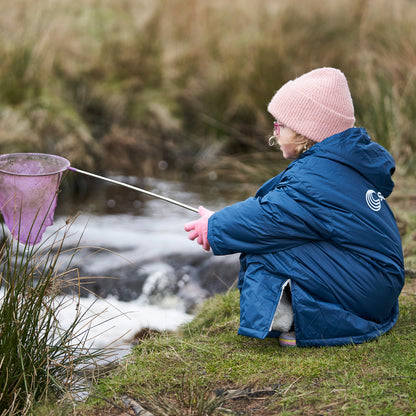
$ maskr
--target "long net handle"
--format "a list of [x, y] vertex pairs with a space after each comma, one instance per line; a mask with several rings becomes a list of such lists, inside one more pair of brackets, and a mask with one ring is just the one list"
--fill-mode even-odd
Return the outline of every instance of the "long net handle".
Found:
[[92, 177], [99, 179], [131, 189], [145, 194], [165, 201], [181, 207], [194, 212], [198, 213], [198, 209], [182, 203], [167, 197], [165, 197], [138, 187], [133, 186], [116, 180], [105, 177], [85, 171], [72, 167], [67, 168], [72, 171], [76, 172]]

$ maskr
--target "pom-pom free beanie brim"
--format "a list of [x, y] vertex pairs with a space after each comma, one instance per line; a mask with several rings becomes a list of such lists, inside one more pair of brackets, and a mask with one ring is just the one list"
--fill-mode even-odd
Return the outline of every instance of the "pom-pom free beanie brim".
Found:
[[268, 110], [275, 118], [279, 122], [296, 132], [314, 141], [319, 142], [330, 136], [343, 131], [354, 126], [355, 120], [353, 102], [345, 75], [339, 69], [324, 67], [309, 72], [283, 85], [273, 97], [268, 106]]

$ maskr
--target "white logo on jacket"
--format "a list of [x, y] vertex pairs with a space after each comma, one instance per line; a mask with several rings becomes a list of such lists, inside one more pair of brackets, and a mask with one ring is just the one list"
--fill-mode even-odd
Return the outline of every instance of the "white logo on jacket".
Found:
[[380, 211], [381, 207], [381, 202], [385, 199], [381, 193], [380, 192], [376, 193], [373, 189], [368, 189], [365, 196], [367, 204], [371, 210], [376, 211], [374, 212]]

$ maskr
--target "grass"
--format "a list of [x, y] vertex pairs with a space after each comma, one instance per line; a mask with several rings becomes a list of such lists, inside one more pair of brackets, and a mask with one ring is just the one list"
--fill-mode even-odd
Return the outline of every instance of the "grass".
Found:
[[[403, 177], [400, 173], [392, 178], [395, 180], [395, 187], [393, 192], [389, 199], [389, 204], [395, 215], [398, 225], [403, 247], [405, 269], [416, 271], [416, 218], [415, 212], [416, 204], [416, 198], [414, 178], [409, 175]], [[416, 277], [416, 272], [412, 273]]]
[[[64, 287], [80, 285], [80, 280], [71, 278], [77, 270], [71, 267], [71, 254], [66, 265], [62, 264], [63, 243], [73, 220], [69, 220], [67, 226], [48, 237], [40, 245], [19, 244], [10, 237], [2, 239], [0, 250], [0, 410], [1, 416], [28, 415], [35, 404], [45, 401], [75, 400], [80, 389], [84, 390], [85, 370], [92, 371], [98, 359], [104, 359], [106, 355], [103, 350], [87, 347], [86, 343], [91, 322], [86, 319], [85, 311], [79, 310], [65, 328], [60, 323], [59, 316], [69, 303], [77, 301], [77, 297], [62, 296]], [[74, 253], [79, 249], [73, 248]]]
[[392, 331], [373, 342], [360, 345], [322, 348], [285, 349], [278, 346], [275, 339], [257, 340], [236, 335], [238, 324], [238, 292], [234, 291], [211, 299], [205, 303], [196, 318], [179, 332], [172, 334], [156, 334], [149, 339], [143, 339], [133, 352], [108, 379], [102, 379], [94, 395], [105, 397], [111, 402], [92, 403], [85, 409], [78, 409], [76, 415], [103, 415], [116, 414], [117, 406], [127, 411], [120, 398], [124, 396], [131, 397], [154, 415], [221, 415], [225, 414], [244, 415], [310, 415], [327, 413], [343, 415], [395, 415], [414, 414], [416, 410], [416, 384], [415, 367], [416, 345], [414, 341], [414, 334], [416, 327], [416, 280], [408, 280], [400, 299], [401, 314], [398, 322]]
[[[387, 147], [404, 170], [414, 166], [416, 117], [415, 94], [416, 35], [414, 29], [416, 4], [409, 0], [338, 0], [300, 0], [295, 4], [289, 0], [185, 1], [90, 0], [84, 1], [43, 0], [37, 1], [22, 0], [0, 6], [0, 33], [4, 34], [0, 52], [0, 146], [3, 152], [38, 151], [63, 155], [81, 168], [98, 170], [103, 169], [143, 176], [160, 174], [159, 161], [167, 161], [169, 173], [176, 171], [195, 177], [205, 177], [216, 170], [219, 178], [234, 170], [234, 157], [266, 152], [265, 140], [271, 131], [271, 119], [266, 110], [268, 101], [283, 83], [313, 68], [324, 66], [339, 66], [348, 77], [356, 109], [357, 125], [366, 127], [374, 139]], [[239, 179], [251, 178], [258, 161], [248, 158], [244, 164], [238, 165]]]

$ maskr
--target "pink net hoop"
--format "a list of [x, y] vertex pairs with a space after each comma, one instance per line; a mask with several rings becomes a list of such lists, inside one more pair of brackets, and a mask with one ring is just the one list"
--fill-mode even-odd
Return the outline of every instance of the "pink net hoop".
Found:
[[46, 228], [53, 224], [53, 218], [57, 202], [57, 191], [62, 178], [63, 172], [69, 168], [70, 164], [68, 160], [59, 156], [37, 153], [16, 153], [0, 155], [0, 208], [4, 221], [15, 239], [21, 243], [36, 244], [40, 242]]

